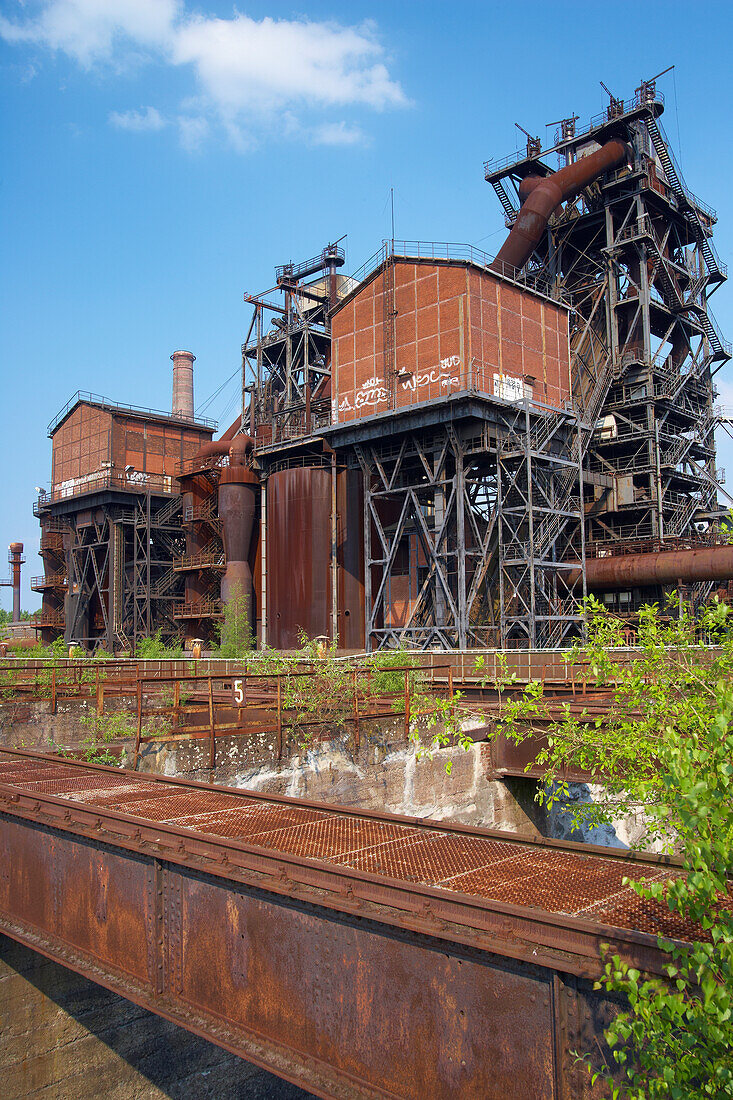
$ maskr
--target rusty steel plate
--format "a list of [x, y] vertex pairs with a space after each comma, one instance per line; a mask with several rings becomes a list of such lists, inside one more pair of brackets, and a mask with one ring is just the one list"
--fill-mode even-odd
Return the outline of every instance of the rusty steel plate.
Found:
[[315, 821], [324, 816], [321, 812], [304, 807], [283, 806], [276, 803], [256, 803], [248, 805], [240, 800], [240, 805], [235, 809], [179, 817], [175, 824], [215, 836], [236, 838], [242, 840], [251, 840], [259, 846], [264, 846], [263, 836], [276, 833], [281, 830]]
[[323, 819], [262, 834], [257, 839], [258, 844], [301, 857], [320, 859], [329, 859], [339, 855], [365, 850], [372, 851], [374, 847], [394, 839], [415, 835], [416, 831], [401, 825], [364, 819], [344, 818], [332, 815]]
[[426, 887], [554, 916], [571, 915], [602, 926], [653, 934], [659, 931], [685, 938], [700, 934], [700, 929], [669, 915], [665, 907], [641, 900], [623, 878], [663, 881], [675, 873], [657, 863], [595, 850], [590, 853], [554, 842], [525, 842], [449, 824], [416, 822], [380, 814], [362, 814], [349, 808], [313, 804], [180, 780], [144, 779], [139, 774], [35, 757], [31, 759], [3, 758], [10, 750], [0, 750], [0, 782], [32, 795], [49, 795], [130, 816], [137, 821], [184, 828], [214, 838], [229, 839], [292, 858], [320, 861], [328, 866]]
[[513, 857], [512, 846], [502, 842], [459, 836], [426, 834], [423, 829], [402, 838], [342, 857], [339, 862], [361, 870], [431, 885], [443, 885], [453, 889], [451, 880], [471, 869], [498, 864]]
[[87, 775], [75, 773], [61, 778], [49, 777], [44, 779], [38, 778], [31, 780], [12, 780], [13, 784], [29, 793], [56, 795], [62, 797], [74, 798], [77, 793], [116, 790], [126, 785], [130, 781], [124, 777], [101, 775]]
[[[178, 789], [168, 789], [156, 786], [149, 791], [147, 798], [128, 800], [122, 792], [116, 801], [107, 803], [108, 807], [123, 813], [129, 813], [137, 817], [157, 822], [172, 822], [181, 816], [195, 815], [201, 802], [200, 796], [194, 792]], [[212, 797], [206, 801], [214, 810], [226, 809], [237, 800], [218, 791], [212, 793]]]
[[[0, 782], [4, 782], [16, 784], [49, 777], [49, 772], [47, 762], [24, 761], [14, 762], [0, 760]], [[61, 766], [58, 771], [52, 772], [55, 777], [73, 776], [77, 775], [77, 770], [70, 766], [65, 768]]]

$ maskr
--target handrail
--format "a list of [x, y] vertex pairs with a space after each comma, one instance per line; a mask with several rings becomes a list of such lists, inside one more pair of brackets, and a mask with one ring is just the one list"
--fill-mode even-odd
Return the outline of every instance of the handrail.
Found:
[[218, 421], [203, 417], [178, 415], [170, 413], [120, 402], [114, 402], [101, 395], [86, 391], [78, 390], [67, 402], [53, 420], [49, 424], [47, 429], [49, 437], [58, 425], [66, 416], [76, 404], [84, 401], [97, 405], [101, 405], [113, 410], [137, 413], [148, 416], [158, 417], [215, 430], [218, 426]]
[[37, 590], [49, 587], [66, 587], [68, 584], [68, 579], [66, 573], [57, 573], [48, 575], [36, 576], [31, 578], [31, 590]]
[[175, 605], [173, 608], [173, 618], [203, 618], [220, 617], [223, 613], [223, 605], [221, 600], [204, 600], [195, 602], [190, 601]]
[[202, 552], [174, 559], [172, 569], [177, 572], [191, 569], [211, 567], [225, 567], [226, 563], [224, 551], [219, 551], [206, 553]]
[[77, 479], [78, 484], [56, 486], [49, 492], [41, 492], [35, 502], [33, 511], [36, 516], [53, 503], [63, 500], [70, 499], [107, 489], [112, 489], [129, 493], [141, 493], [152, 492], [158, 495], [168, 495], [177, 494], [179, 488], [174, 484], [175, 478], [171, 475], [152, 474], [136, 471], [131, 475], [124, 476], [108, 473]]
[[503, 263], [500, 270], [496, 269], [495, 258], [472, 245], [458, 242], [433, 242], [384, 239], [380, 248], [351, 276], [356, 284], [363, 282], [383, 263], [391, 257], [415, 260], [451, 260], [471, 263], [478, 267], [491, 270], [491, 274], [506, 278], [530, 290], [555, 300], [564, 301], [563, 289], [553, 287], [551, 277], [544, 271], [535, 271], [525, 268], [520, 270], [510, 264]]
[[484, 162], [484, 172], [487, 179], [513, 164], [529, 160], [539, 160], [561, 150], [597, 128], [604, 126], [611, 120], [621, 119], [627, 115], [645, 107], [653, 111], [656, 104], [663, 106], [665, 101], [664, 94], [654, 89], [653, 96], [646, 90], [640, 87], [630, 99], [616, 100], [602, 111], [576, 125], [574, 134], [570, 137], [559, 141], [536, 157], [529, 157], [525, 149], [520, 149], [506, 157], [499, 159], [491, 159]]

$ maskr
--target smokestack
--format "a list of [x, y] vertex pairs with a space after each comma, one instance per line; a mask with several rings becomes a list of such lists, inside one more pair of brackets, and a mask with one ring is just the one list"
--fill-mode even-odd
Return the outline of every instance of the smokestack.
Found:
[[170, 357], [174, 364], [173, 369], [172, 415], [176, 417], [187, 418], [194, 418], [193, 373], [193, 364], [196, 358], [191, 352], [180, 350], [174, 352]]
[[13, 608], [13, 612], [12, 621], [15, 623], [20, 621], [21, 606], [21, 566], [25, 560], [23, 556], [23, 551], [24, 547], [23, 543], [17, 542], [9, 545], [9, 562], [12, 568]]

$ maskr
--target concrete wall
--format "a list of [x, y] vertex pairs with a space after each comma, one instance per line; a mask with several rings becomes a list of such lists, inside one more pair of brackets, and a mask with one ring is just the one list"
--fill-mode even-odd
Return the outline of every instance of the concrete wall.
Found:
[[[282, 761], [278, 765], [274, 732], [217, 738], [217, 768], [210, 775], [208, 740], [144, 744], [139, 764], [139, 770], [291, 796], [401, 814], [455, 820], [465, 824], [516, 831], [528, 835], [546, 834], [545, 815], [533, 801], [535, 783], [531, 780], [494, 780], [488, 743], [476, 742], [467, 752], [460, 748], [442, 749], [431, 756], [418, 753], [414, 744], [405, 741], [403, 720], [392, 722], [362, 721], [360, 748], [357, 752], [349, 735], [301, 746], [293, 738], [286, 740]], [[81, 717], [94, 714], [94, 704], [76, 701], [59, 704], [57, 715], [50, 715], [48, 702], [5, 702], [0, 705], [0, 744], [38, 751], [82, 749], [90, 730], [79, 722]], [[129, 762], [134, 745], [131, 739], [119, 745]]]
[[161, 1100], [308, 1100], [309, 1094], [160, 1018], [0, 934], [0, 1093], [4, 1100]]

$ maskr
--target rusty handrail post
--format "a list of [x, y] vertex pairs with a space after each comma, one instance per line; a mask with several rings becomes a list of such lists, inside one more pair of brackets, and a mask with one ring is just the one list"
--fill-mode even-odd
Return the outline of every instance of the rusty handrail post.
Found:
[[132, 770], [137, 770], [142, 728], [142, 682], [138, 669], [138, 674], [136, 690], [137, 719], [136, 738], [133, 765]]
[[454, 690], [453, 673], [453, 665], [449, 663], [448, 668], [448, 686], [449, 698], [451, 702], [451, 717], [455, 718]]
[[409, 742], [410, 728], [410, 699], [409, 676], [409, 669], [405, 668], [405, 680], [404, 695], [405, 713], [404, 726], [405, 740]]
[[212, 773], [215, 767], [216, 756], [215, 737], [215, 721], [213, 699], [213, 679], [211, 674], [208, 675], [208, 692], [209, 710], [210, 732], [209, 768]]
[[281, 680], [281, 676], [278, 672], [277, 677], [277, 715], [278, 719], [277, 732], [277, 757], [279, 763], [282, 759], [283, 739], [282, 716]]
[[54, 663], [51, 672], [51, 714], [56, 715], [56, 668]]
[[174, 706], [174, 721], [177, 728], [180, 724], [180, 681], [176, 680], [174, 684], [174, 698], [173, 702]]
[[357, 754], [360, 749], [360, 727], [358, 701], [357, 669], [353, 668], [353, 703], [354, 725], [354, 732], [355, 750]]

